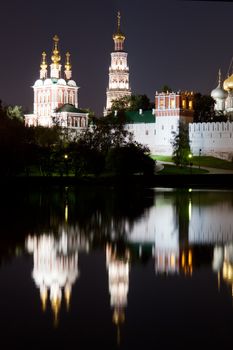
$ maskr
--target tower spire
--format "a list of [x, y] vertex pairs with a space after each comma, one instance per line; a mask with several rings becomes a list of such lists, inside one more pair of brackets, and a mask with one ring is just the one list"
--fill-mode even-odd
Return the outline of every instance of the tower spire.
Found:
[[117, 18], [117, 32], [113, 35], [113, 39], [115, 44], [115, 51], [123, 51], [123, 45], [125, 40], [125, 36], [124, 35], [121, 31], [120, 29], [121, 21], [121, 16], [120, 11], [118, 11]]
[[51, 70], [51, 78], [59, 79], [60, 75], [61, 67], [61, 63], [60, 65], [61, 58], [58, 44], [59, 42], [59, 38], [56, 34], [53, 38], [53, 49], [51, 58], [52, 62], [51, 66], [50, 64]]
[[40, 71], [40, 79], [46, 79], [47, 77], [47, 69], [48, 65], [47, 67], [46, 57], [46, 53], [44, 52], [42, 52], [42, 58], [40, 68], [41, 68]]
[[61, 58], [58, 46], [59, 40], [59, 38], [56, 34], [53, 38], [54, 43], [53, 54], [51, 58], [53, 63], [55, 64], [59, 64], [59, 63], [61, 59]]
[[72, 75], [72, 66], [70, 62], [70, 56], [71, 56], [69, 52], [67, 52], [66, 55], [65, 71], [65, 76], [67, 80], [70, 80]]
[[221, 73], [221, 69], [219, 68], [218, 77], [218, 81], [220, 87], [222, 82]]
[[118, 22], [118, 33], [120, 33], [120, 29], [121, 19], [121, 15], [119, 10], [118, 12], [118, 16], [117, 14]]
[[104, 115], [107, 115], [110, 111], [112, 107], [112, 101], [127, 96], [131, 96], [131, 90], [129, 84], [129, 69], [127, 59], [128, 54], [124, 51], [123, 47], [125, 39], [125, 35], [121, 32], [121, 15], [119, 10], [117, 16], [117, 28], [115, 34], [113, 34], [113, 38], [115, 46], [115, 50], [111, 54], [111, 65], [109, 68], [109, 82], [108, 87], [106, 93], [107, 96], [106, 107], [104, 110]]

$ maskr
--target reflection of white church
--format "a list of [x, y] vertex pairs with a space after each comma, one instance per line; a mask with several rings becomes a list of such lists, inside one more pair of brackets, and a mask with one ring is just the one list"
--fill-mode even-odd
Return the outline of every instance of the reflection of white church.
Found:
[[117, 327], [118, 335], [117, 333], [118, 340], [118, 344], [120, 341], [120, 324], [124, 323], [125, 317], [125, 309], [127, 305], [127, 300], [129, 285], [130, 254], [128, 250], [125, 251], [123, 256], [119, 256], [117, 249], [114, 245], [107, 244], [106, 249], [106, 265], [108, 272], [108, 278], [110, 298], [110, 303], [113, 310], [113, 322]]
[[28, 252], [33, 254], [34, 266], [32, 276], [38, 289], [39, 287], [43, 311], [45, 311], [49, 300], [50, 300], [51, 307], [54, 314], [55, 323], [57, 323], [59, 311], [60, 310], [63, 297], [64, 297], [67, 308], [69, 308], [72, 288], [79, 275], [78, 266], [78, 249], [87, 248], [86, 242], [80, 246], [80, 240], [79, 236], [70, 234], [69, 236], [64, 230], [57, 236], [49, 234], [45, 234], [41, 236], [29, 236], [26, 241], [26, 245]]

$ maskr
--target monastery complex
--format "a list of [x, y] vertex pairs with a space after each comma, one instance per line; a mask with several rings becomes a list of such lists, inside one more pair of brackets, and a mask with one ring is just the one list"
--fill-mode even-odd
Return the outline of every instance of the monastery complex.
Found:
[[[215, 115], [227, 115], [227, 122], [193, 123], [193, 92], [155, 92], [155, 106], [154, 110], [144, 111], [126, 112], [127, 120], [126, 128], [133, 134], [136, 141], [149, 147], [152, 154], [161, 154], [172, 155], [171, 140], [178, 131], [180, 121], [189, 124], [189, 136], [191, 149], [194, 155], [210, 155], [230, 160], [233, 156], [233, 74], [222, 83], [220, 72], [218, 86], [210, 93], [215, 102]], [[88, 127], [88, 112], [79, 108], [78, 93], [78, 86], [72, 78], [72, 69], [69, 51], [65, 56], [64, 70], [62, 67], [59, 46], [59, 37], [53, 36], [53, 50], [49, 69], [46, 58], [47, 53], [43, 52], [40, 68], [40, 78], [33, 84], [34, 96], [33, 113], [25, 116], [25, 122], [27, 126], [35, 126], [40, 125], [50, 127], [55, 124], [68, 128], [76, 135], [82, 130]], [[128, 55], [124, 48], [125, 36], [121, 30], [121, 20], [120, 13], [118, 13], [117, 31], [113, 36], [114, 50], [111, 54], [111, 64], [109, 68], [109, 81], [106, 93], [106, 106], [104, 110], [105, 117], [110, 111], [114, 100], [127, 96], [131, 96], [131, 92], [129, 76]]]

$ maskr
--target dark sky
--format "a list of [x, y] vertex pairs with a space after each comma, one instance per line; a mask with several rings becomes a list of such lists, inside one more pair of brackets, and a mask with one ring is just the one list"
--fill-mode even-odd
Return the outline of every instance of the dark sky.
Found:
[[39, 68], [41, 57], [41, 53], [44, 49], [50, 57], [53, 35], [58, 34], [60, 38], [60, 47], [63, 55], [68, 49], [71, 53], [74, 79], [80, 87], [79, 96], [79, 107], [88, 107], [100, 114], [105, 104], [106, 89], [108, 81], [108, 69], [110, 62], [110, 53], [113, 49], [112, 35], [116, 29], [116, 15], [118, 8], [122, 14], [122, 30], [126, 36], [125, 49], [129, 53], [130, 81], [133, 94], [147, 94], [153, 101], [155, 92], [166, 83], [175, 90], [190, 90], [208, 93], [217, 85], [217, 72], [220, 66], [225, 77], [233, 55], [232, 26], [233, 2], [161, 0], [70, 0], [66, 1], [44, 0], [37, 1], [27, 0], [10, 0], [1, 2], [0, 41], [1, 48], [0, 55], [0, 98], [5, 103], [22, 105], [32, 112], [33, 100], [32, 85], [39, 76]]

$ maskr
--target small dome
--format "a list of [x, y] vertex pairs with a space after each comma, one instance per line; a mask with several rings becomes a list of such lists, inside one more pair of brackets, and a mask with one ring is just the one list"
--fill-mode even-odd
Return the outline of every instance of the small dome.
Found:
[[38, 87], [39, 86], [43, 86], [43, 80], [39, 79], [35, 82], [34, 86]]
[[221, 87], [219, 83], [218, 87], [213, 90], [212, 89], [211, 96], [212, 98], [216, 100], [217, 99], [226, 99], [227, 97], [227, 92], [222, 88]]
[[69, 86], [73, 86], [73, 87], [77, 86], [75, 81], [73, 80], [69, 80], [67, 84]]
[[114, 34], [113, 35], [113, 40], [115, 40], [124, 41], [125, 39], [125, 38], [124, 34], [119, 31], [120, 32], [118, 32]]
[[66, 81], [63, 79], [59, 79], [57, 82], [57, 84], [62, 85], [66, 85]]
[[227, 90], [228, 91], [233, 89], [233, 74], [225, 80], [223, 85], [224, 89], [225, 90]]
[[45, 79], [44, 84], [46, 86], [52, 85], [52, 81], [49, 77], [48, 79]]

